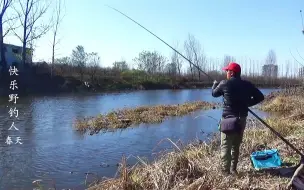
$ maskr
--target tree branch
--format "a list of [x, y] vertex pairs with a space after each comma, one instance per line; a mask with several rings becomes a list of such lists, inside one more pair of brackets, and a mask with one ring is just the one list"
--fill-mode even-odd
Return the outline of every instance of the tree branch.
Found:
[[[13, 8], [15, 11], [17, 15], [16, 17], [18, 18], [21, 25], [21, 26], [25, 27], [27, 26], [24, 26], [24, 21], [22, 19], [22, 13], [21, 15], [20, 11], [18, 11], [14, 6]], [[19, 1], [20, 1], [21, 0], [19, 0]]]
[[[23, 4], [21, 1], [22, 0], [18, 0], [19, 2], [19, 4], [24, 15], [26, 14], [26, 10], [24, 9]], [[15, 11], [17, 11], [15, 7], [14, 6]]]
[[[30, 30], [29, 30], [28, 34], [27, 34], [25, 39], [29, 39], [28, 38], [31, 33], [33, 29], [35, 24], [39, 18], [41, 18], [43, 14], [47, 11], [47, 7], [44, 7], [40, 9], [38, 15], [35, 14], [39, 11], [38, 10], [37, 8], [36, 11], [32, 16], [32, 21], [30, 22], [29, 23]], [[48, 29], [51, 27], [47, 26]], [[44, 34], [43, 32], [42, 36]]]
[[1, 5], [3, 2], [1, 13], [0, 15], [1, 17], [2, 18], [8, 7], [11, 5], [12, 1], [13, 0], [1, 0]]
[[7, 34], [9, 34], [10, 31], [13, 31], [20, 27], [22, 25], [16, 26], [15, 27], [11, 26], [10, 26], [3, 35], [4, 38]]
[[[27, 43], [40, 38], [49, 31], [50, 26], [46, 25], [47, 26], [41, 26], [42, 29], [41, 30], [39, 33], [40, 34], [34, 34], [32, 33], [32, 35], [30, 39], [29, 38], [29, 41], [27, 37], [26, 40]], [[32, 32], [32, 28], [34, 27], [31, 27], [31, 32]], [[31, 34], [31, 33], [27, 33], [30, 34]], [[29, 36], [28, 34], [27, 36]]]
[[19, 35], [14, 31], [16, 30], [12, 30], [15, 36], [22, 42], [23, 42], [22, 36], [21, 38]]
[[15, 17], [11, 17], [7, 19], [6, 19], [1, 23], [4, 24], [8, 22], [10, 22], [14, 20], [18, 19], [18, 16], [13, 16]]

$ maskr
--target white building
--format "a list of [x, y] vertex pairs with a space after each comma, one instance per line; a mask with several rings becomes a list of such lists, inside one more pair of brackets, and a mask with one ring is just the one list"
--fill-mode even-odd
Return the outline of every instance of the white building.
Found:
[[263, 64], [262, 70], [262, 74], [263, 76], [268, 77], [277, 78], [278, 76], [278, 65], [272, 64], [265, 64], [264, 66]]
[[[22, 48], [23, 47], [10, 44], [4, 44], [4, 49], [6, 61], [7, 63], [7, 67], [14, 65], [18, 65], [22, 67], [21, 63], [22, 57]], [[27, 53], [26, 59], [26, 63], [30, 63], [32, 62], [32, 58], [31, 53]], [[28, 51], [30, 52], [30, 50], [28, 47], [27, 50]], [[1, 57], [0, 55], [0, 59], [1, 61]]]

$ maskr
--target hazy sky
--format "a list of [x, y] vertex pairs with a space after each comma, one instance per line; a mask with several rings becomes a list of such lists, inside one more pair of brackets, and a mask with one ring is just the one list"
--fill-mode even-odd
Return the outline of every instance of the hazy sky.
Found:
[[[156, 50], [169, 57], [172, 50], [156, 38], [123, 16], [103, 5], [107, 4], [114, 7], [128, 15], [158, 35], [170, 44], [179, 43], [179, 49], [183, 50], [184, 41], [189, 33], [194, 35], [200, 42], [207, 56], [222, 59], [225, 54], [234, 55], [242, 65], [242, 58], [246, 57], [256, 60], [264, 60], [269, 49], [274, 49], [277, 55], [278, 64], [285, 64], [285, 60], [293, 60], [290, 54], [290, 49], [296, 57], [300, 60], [297, 50], [304, 56], [302, 25], [299, 9], [304, 9], [304, 0], [298, 0], [221, 0], [216, 1], [196, 0], [181, 1], [175, 0], [155, 0], [151, 1], [143, 0], [70, 0], [66, 0], [65, 16], [59, 30], [59, 35], [61, 42], [58, 46], [57, 57], [68, 56], [77, 45], [83, 45], [87, 52], [96, 52], [100, 55], [103, 66], [110, 66], [113, 62], [123, 59], [130, 63], [143, 50]], [[47, 61], [51, 60], [51, 49], [50, 42], [52, 37], [50, 32], [36, 43], [35, 60], [43, 59]], [[4, 40], [8, 43], [21, 44], [16, 38], [9, 36]], [[44, 22], [48, 22], [50, 12], [44, 17]]]

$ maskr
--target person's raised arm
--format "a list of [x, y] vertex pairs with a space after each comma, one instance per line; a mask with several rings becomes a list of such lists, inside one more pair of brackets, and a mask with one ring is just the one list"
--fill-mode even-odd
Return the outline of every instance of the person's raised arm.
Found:
[[222, 95], [223, 95], [223, 86], [225, 85], [225, 81], [224, 80], [219, 83], [219, 84], [215, 81], [212, 87], [212, 96], [214, 97], [218, 97]]
[[248, 105], [248, 107], [250, 107], [255, 105], [263, 101], [264, 100], [264, 96], [262, 92], [252, 84], [250, 84], [250, 99]]

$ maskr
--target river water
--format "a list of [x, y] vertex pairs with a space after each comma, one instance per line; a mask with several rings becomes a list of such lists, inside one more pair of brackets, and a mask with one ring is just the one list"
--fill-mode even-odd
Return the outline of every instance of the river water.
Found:
[[[128, 163], [132, 164], [136, 163], [135, 156], [145, 157], [149, 159], [156, 153], [171, 146], [169, 142], [158, 144], [162, 139], [169, 138], [175, 142], [179, 140], [186, 144], [198, 138], [202, 140], [206, 139], [207, 135], [217, 131], [217, 121], [220, 117], [221, 110], [198, 111], [182, 117], [175, 117], [158, 124], [144, 124], [120, 131], [91, 135], [82, 135], [73, 129], [73, 123], [76, 118], [82, 118], [86, 116], [94, 116], [100, 113], [105, 113], [125, 107], [134, 107], [143, 105], [174, 104], [200, 100], [212, 102], [220, 102], [223, 98], [213, 98], [210, 93], [210, 89], [196, 89], [194, 90], [160, 90], [80, 96], [65, 95], [54, 97], [44, 97], [18, 98], [16, 105], [8, 102], [2, 102], [0, 109], [0, 124], [1, 128], [0, 139], [0, 189], [33, 189], [32, 181], [42, 179], [49, 188], [55, 183], [57, 189], [69, 188], [74, 189], [84, 189], [84, 184], [86, 177], [86, 172], [96, 173], [99, 177], [114, 177], [117, 170], [117, 165], [121, 160], [123, 154], [129, 157]], [[9, 145], [5, 143], [8, 135], [12, 138], [13, 144], [19, 136], [21, 144], [14, 144]], [[18, 110], [18, 117], [10, 117], [8, 111], [16, 106]], [[261, 89], [265, 95], [276, 89]], [[18, 131], [9, 129], [13, 121]], [[256, 111], [260, 116], [265, 117], [266, 113]], [[93, 179], [93, 175], [89, 175], [89, 181]]]

